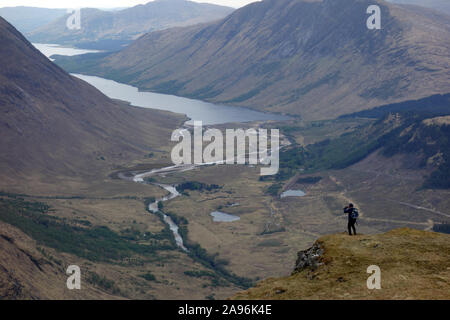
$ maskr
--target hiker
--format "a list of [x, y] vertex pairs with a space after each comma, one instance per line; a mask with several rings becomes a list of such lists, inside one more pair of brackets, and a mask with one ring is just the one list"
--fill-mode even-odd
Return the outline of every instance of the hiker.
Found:
[[349, 235], [353, 235], [352, 234], [351, 230], [353, 229], [353, 232], [355, 236], [356, 234], [356, 230], [355, 225], [357, 221], [358, 215], [358, 211], [351, 202], [349, 205], [344, 208], [344, 213], [348, 213], [348, 231]]

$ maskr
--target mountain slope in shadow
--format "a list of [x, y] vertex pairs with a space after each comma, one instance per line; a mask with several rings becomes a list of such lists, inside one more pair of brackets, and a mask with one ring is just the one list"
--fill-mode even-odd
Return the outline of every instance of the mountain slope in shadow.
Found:
[[49, 60], [36, 49], [12, 26], [0, 17], [0, 151], [0, 173], [2, 184], [6, 185], [15, 181], [35, 176], [44, 178], [55, 174], [70, 176], [95, 175], [98, 169], [143, 156], [152, 147], [163, 145], [170, 135], [169, 129], [177, 126], [183, 118], [167, 112], [153, 111], [122, 105], [108, 98], [92, 86], [68, 74]]

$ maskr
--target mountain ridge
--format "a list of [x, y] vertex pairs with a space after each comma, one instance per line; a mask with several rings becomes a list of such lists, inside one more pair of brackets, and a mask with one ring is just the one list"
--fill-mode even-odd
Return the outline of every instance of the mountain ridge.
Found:
[[178, 26], [185, 26], [217, 20], [232, 12], [233, 8], [205, 3], [200, 3], [184, 0], [159, 0], [116, 11], [107, 11], [91, 8], [83, 8], [80, 13], [81, 21], [81, 30], [69, 30], [66, 26], [67, 15], [36, 30], [27, 34], [28, 38], [33, 42], [42, 43], [54, 43], [70, 45], [86, 48], [94, 48], [104, 50], [117, 50], [147, 32]]
[[0, 16], [7, 20], [16, 27], [19, 31], [23, 33], [30, 32], [36, 29], [53, 21], [58, 18], [63, 16], [67, 13], [67, 9], [53, 9], [33, 7], [19, 6], [17, 7], [6, 7], [0, 8]]
[[[265, 1], [253, 3], [235, 11], [225, 19], [204, 25], [164, 30], [145, 34], [126, 49], [106, 57], [83, 61], [85, 56], [56, 61], [67, 70], [103, 76], [134, 85], [143, 90], [172, 94], [214, 102], [247, 107], [267, 111], [299, 115], [307, 120], [324, 119], [385, 104], [420, 98], [434, 94], [448, 93], [450, 80], [450, 19], [432, 10], [418, 7], [393, 5], [379, 0], [309, 1], [299, 0]], [[375, 3], [382, 7], [383, 26], [381, 30], [368, 30], [366, 26], [366, 8]]]

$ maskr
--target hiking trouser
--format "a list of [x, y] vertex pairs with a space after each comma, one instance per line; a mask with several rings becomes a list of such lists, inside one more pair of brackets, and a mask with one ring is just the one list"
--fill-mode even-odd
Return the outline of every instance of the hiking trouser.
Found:
[[353, 229], [353, 232], [355, 236], [356, 234], [356, 229], [355, 227], [356, 219], [350, 218], [348, 221], [348, 229], [349, 235], [353, 235], [352, 234], [351, 230]]

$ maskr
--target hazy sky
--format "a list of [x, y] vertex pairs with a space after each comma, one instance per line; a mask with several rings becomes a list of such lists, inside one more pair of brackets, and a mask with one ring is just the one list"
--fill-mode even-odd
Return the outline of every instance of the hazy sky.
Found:
[[[105, 8], [120, 7], [130, 7], [139, 4], [145, 4], [152, 0], [0, 0], [0, 7], [21, 6], [46, 7], [47, 8], [66, 8], [89, 7]], [[218, 4], [237, 8], [245, 5], [249, 3], [257, 1], [258, 0], [192, 0], [192, 1]]]

